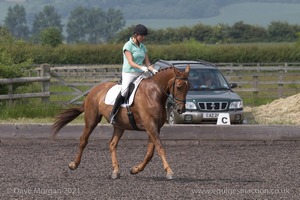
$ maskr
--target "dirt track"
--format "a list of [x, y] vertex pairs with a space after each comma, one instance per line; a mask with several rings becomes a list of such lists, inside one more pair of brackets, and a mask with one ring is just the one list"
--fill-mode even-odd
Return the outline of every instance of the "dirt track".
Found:
[[70, 172], [67, 165], [73, 158], [77, 150], [78, 140], [71, 139], [67, 140], [63, 139], [52, 141], [45, 139], [24, 139], [2, 139], [0, 146], [0, 154], [1, 158], [0, 169], [0, 199], [141, 199], [300, 199], [300, 142], [283, 142], [266, 144], [262, 142], [232, 143], [210, 143], [199, 145], [188, 143], [177, 145], [167, 144], [165, 145], [169, 162], [175, 173], [177, 179], [169, 181], [165, 180], [163, 168], [160, 160], [156, 154], [144, 171], [137, 175], [130, 175], [129, 171], [131, 167], [141, 161], [145, 152], [146, 145], [139, 142], [121, 141], [118, 151], [121, 170], [121, 179], [117, 180], [109, 179], [112, 168], [107, 141], [91, 140], [85, 151], [82, 162], [78, 169]]

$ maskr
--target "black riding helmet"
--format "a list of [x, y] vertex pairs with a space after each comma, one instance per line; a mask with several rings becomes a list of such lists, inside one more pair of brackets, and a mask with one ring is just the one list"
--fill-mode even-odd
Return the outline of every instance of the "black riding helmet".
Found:
[[135, 26], [134, 30], [134, 34], [143, 35], [148, 35], [149, 34], [148, 30], [144, 25], [140, 24], [136, 25], [138, 26]]

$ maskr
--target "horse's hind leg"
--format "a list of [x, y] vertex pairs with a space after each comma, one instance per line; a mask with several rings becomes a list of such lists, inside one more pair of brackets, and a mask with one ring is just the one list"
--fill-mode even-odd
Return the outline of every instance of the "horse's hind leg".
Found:
[[130, 173], [132, 174], [136, 174], [144, 170], [144, 169], [149, 162], [152, 158], [154, 153], [154, 147], [155, 147], [153, 143], [150, 138], [149, 136], [147, 150], [144, 160], [139, 164], [131, 168]]
[[120, 175], [119, 164], [117, 160], [116, 151], [118, 143], [124, 132], [124, 130], [123, 129], [119, 129], [115, 127], [114, 128], [114, 132], [109, 144], [109, 148], [110, 148], [112, 162], [113, 170], [111, 177], [114, 179], [116, 179], [120, 178]]
[[85, 116], [85, 125], [83, 133], [80, 138], [79, 150], [78, 151], [73, 161], [69, 163], [69, 167], [71, 170], [75, 170], [79, 165], [80, 164], [83, 151], [86, 146], [88, 142], [89, 137], [92, 132], [100, 121], [101, 121], [102, 115], [99, 116], [99, 115], [94, 112], [93, 114], [92, 112], [90, 116], [89, 113], [86, 113]]

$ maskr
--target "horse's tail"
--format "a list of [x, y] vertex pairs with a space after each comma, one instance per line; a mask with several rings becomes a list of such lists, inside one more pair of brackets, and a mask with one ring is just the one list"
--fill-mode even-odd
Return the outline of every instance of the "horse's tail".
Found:
[[67, 109], [63, 111], [57, 116], [56, 115], [54, 123], [52, 126], [52, 137], [54, 138], [63, 127], [72, 121], [76, 118], [81, 114], [84, 112], [84, 105], [83, 103], [80, 107], [76, 107]]

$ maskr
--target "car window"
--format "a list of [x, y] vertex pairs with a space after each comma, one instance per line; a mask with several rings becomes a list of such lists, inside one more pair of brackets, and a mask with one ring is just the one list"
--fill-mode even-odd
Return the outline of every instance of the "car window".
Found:
[[220, 72], [216, 69], [191, 69], [189, 77], [189, 79], [191, 83], [191, 90], [204, 90], [211, 89], [209, 90], [220, 89], [227, 89], [229, 88], [227, 83], [226, 81]]

